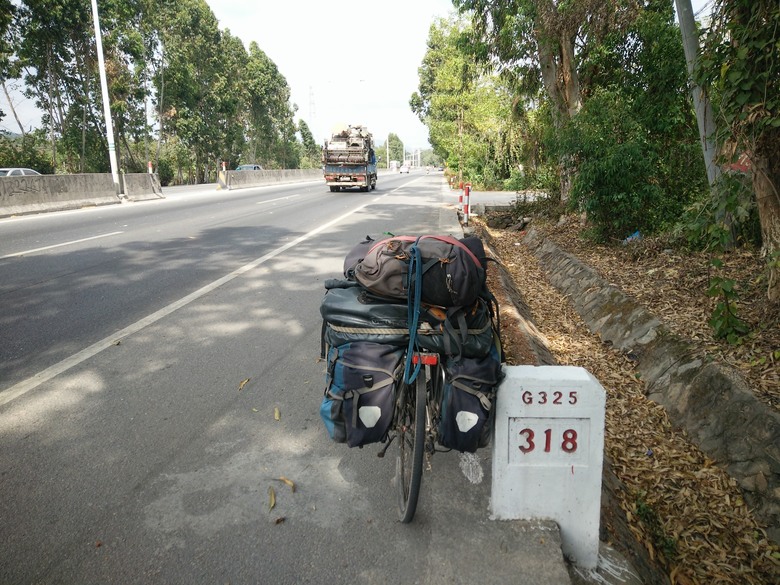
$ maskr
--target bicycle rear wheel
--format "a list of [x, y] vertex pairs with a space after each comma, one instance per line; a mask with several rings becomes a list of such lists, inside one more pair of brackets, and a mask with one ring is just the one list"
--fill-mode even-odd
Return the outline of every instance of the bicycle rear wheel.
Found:
[[396, 480], [398, 488], [399, 518], [402, 523], [409, 523], [413, 519], [416, 509], [422, 477], [425, 431], [426, 383], [424, 370], [421, 370], [413, 384], [403, 386], [399, 404], [397, 426], [398, 452], [396, 463]]

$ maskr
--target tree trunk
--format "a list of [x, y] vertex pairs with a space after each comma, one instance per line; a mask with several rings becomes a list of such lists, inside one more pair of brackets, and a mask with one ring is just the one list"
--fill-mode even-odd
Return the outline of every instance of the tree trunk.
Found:
[[561, 36], [560, 44], [561, 52], [561, 73], [564, 97], [569, 117], [574, 117], [580, 110], [582, 103], [579, 79], [576, 67], [574, 51], [575, 52], [574, 42], [575, 36], [564, 31]]
[[[720, 176], [720, 168], [716, 163], [717, 148], [715, 142], [715, 125], [710, 102], [707, 96], [699, 85], [691, 82], [691, 94], [696, 114], [700, 140], [709, 184], [712, 188]], [[676, 8], [680, 25], [687, 68], [689, 76], [692, 76], [698, 59], [699, 42], [696, 30], [696, 25], [690, 0], [675, 0]]]
[[14, 117], [19, 128], [22, 136], [26, 135], [24, 128], [20, 121], [12, 101], [8, 91], [4, 79], [1, 83], [3, 91], [5, 95], [13, 116]]
[[769, 156], [764, 153], [757, 153], [752, 159], [753, 173], [753, 188], [756, 198], [761, 227], [764, 253], [769, 262], [769, 276], [767, 294], [769, 300], [774, 303], [780, 303], [780, 163], [776, 156]]

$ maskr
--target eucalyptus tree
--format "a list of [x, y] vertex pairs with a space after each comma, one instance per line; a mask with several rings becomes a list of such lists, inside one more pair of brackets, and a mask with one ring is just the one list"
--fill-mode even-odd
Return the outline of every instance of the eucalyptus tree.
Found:
[[439, 19], [429, 29], [428, 48], [419, 69], [419, 90], [411, 95], [410, 104], [412, 110], [428, 128], [430, 142], [435, 152], [448, 161], [451, 168], [458, 170], [461, 177], [470, 146], [470, 119], [469, 112], [474, 103], [473, 92], [479, 76], [474, 59], [465, 51], [466, 29], [461, 21]]
[[178, 173], [180, 177], [186, 175], [196, 182], [204, 182], [209, 170], [216, 168], [218, 155], [222, 153], [220, 136], [221, 130], [213, 120], [217, 119], [222, 97], [214, 88], [214, 80], [220, 78], [222, 38], [216, 18], [204, 0], [167, 0], [160, 5], [159, 23], [160, 52], [163, 56], [161, 65], [155, 77], [156, 93], [162, 97], [160, 122], [166, 133], [165, 139], [180, 143], [189, 153], [190, 160], [186, 161], [177, 156]]
[[262, 161], [268, 167], [288, 167], [299, 159], [295, 136], [297, 128], [293, 120], [294, 112], [290, 103], [290, 89], [285, 78], [279, 71], [276, 65], [253, 40], [249, 47], [249, 57], [246, 73], [249, 112], [247, 132], [248, 136], [247, 156], [254, 161]]
[[465, 22], [440, 20], [430, 28], [427, 51], [419, 71], [419, 89], [410, 100], [411, 108], [429, 128], [429, 139], [436, 155], [448, 161], [449, 166], [467, 174], [469, 179], [486, 187], [496, 187], [510, 176], [519, 163], [522, 141], [519, 125], [512, 115], [512, 96], [505, 85], [491, 72], [491, 68], [477, 59], [479, 47], [472, 44], [473, 37], [469, 26]]
[[645, 5], [626, 27], [605, 35], [599, 47], [580, 61], [580, 77], [583, 82], [583, 105], [578, 115], [557, 132], [561, 152], [571, 157], [577, 169], [572, 181], [571, 202], [586, 211], [594, 224], [595, 233], [603, 239], [622, 239], [637, 230], [646, 234], [661, 231], [677, 221], [687, 205], [707, 189], [705, 168], [698, 142], [695, 117], [689, 102], [685, 62], [679, 31], [674, 21], [673, 6], [666, 0], [646, 0]]
[[[14, 111], [5, 81], [16, 77], [12, 70], [14, 63], [13, 55], [14, 51], [16, 32], [14, 25], [14, 21], [16, 8], [10, 0], [0, 0], [0, 84], [12, 110], [12, 113], [15, 117], [21, 133], [24, 135], [25, 131]], [[0, 121], [7, 115], [0, 108]]]
[[[494, 64], [502, 75], [512, 86], [522, 102], [538, 103], [540, 98], [550, 101], [549, 110], [555, 129], [563, 128], [582, 108], [583, 93], [580, 64], [593, 48], [597, 48], [605, 35], [632, 19], [638, 7], [638, 0], [507, 0], [503, 2], [488, 0], [453, 0], [453, 4], [463, 13], [470, 15], [478, 41], [484, 46], [482, 58]], [[565, 155], [561, 159], [561, 196], [566, 199], [569, 191], [573, 162]]]
[[[90, 73], [93, 69], [94, 55], [92, 48], [92, 20], [89, 4], [80, 0], [23, 0], [18, 9], [18, 28], [21, 33], [16, 53], [23, 73], [27, 96], [34, 99], [36, 106], [43, 112], [42, 121], [49, 131], [52, 165], [57, 163], [57, 138], [66, 132], [69, 119], [75, 111], [86, 112], [86, 125], [92, 130], [99, 128], [98, 113], [89, 106], [90, 96], [94, 96]], [[67, 152], [66, 166], [73, 166], [72, 153]]]
[[780, 35], [780, 4], [775, 0], [716, 0], [713, 8], [711, 24], [705, 37], [704, 51], [698, 66], [698, 79], [709, 88], [719, 127], [719, 140], [724, 156], [733, 160], [744, 154], [750, 161], [752, 169], [751, 176], [759, 215], [764, 250], [768, 261], [769, 274], [767, 291], [770, 301], [780, 303]]
[[316, 142], [310, 128], [306, 122], [301, 119], [298, 123], [298, 132], [301, 138], [301, 168], [318, 168], [321, 163], [321, 148]]

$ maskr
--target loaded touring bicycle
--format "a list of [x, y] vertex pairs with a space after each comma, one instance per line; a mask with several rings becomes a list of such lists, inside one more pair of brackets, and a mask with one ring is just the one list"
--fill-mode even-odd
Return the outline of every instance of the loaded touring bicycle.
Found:
[[492, 424], [492, 407], [502, 375], [502, 354], [497, 301], [485, 284], [487, 258], [481, 241], [476, 236], [459, 239], [449, 236], [424, 235], [418, 236], [394, 236], [378, 241], [368, 238], [346, 255], [343, 279], [326, 280], [326, 292], [320, 308], [323, 320], [321, 357], [326, 361], [326, 385], [319, 411], [331, 439], [357, 448], [377, 442], [381, 458], [394, 445], [400, 521], [407, 523], [414, 518], [422, 478], [424, 458], [441, 449], [473, 452], [489, 443]]

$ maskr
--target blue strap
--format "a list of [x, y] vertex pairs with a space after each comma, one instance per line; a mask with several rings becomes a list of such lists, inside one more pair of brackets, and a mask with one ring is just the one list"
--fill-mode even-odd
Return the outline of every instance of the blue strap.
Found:
[[413, 356], [417, 345], [417, 334], [421, 302], [422, 284], [422, 260], [420, 251], [417, 245], [419, 238], [409, 249], [410, 259], [408, 273], [409, 290], [408, 299], [408, 314], [409, 338], [404, 371], [404, 384], [410, 384], [415, 381], [422, 364], [418, 362], [412, 371]]

